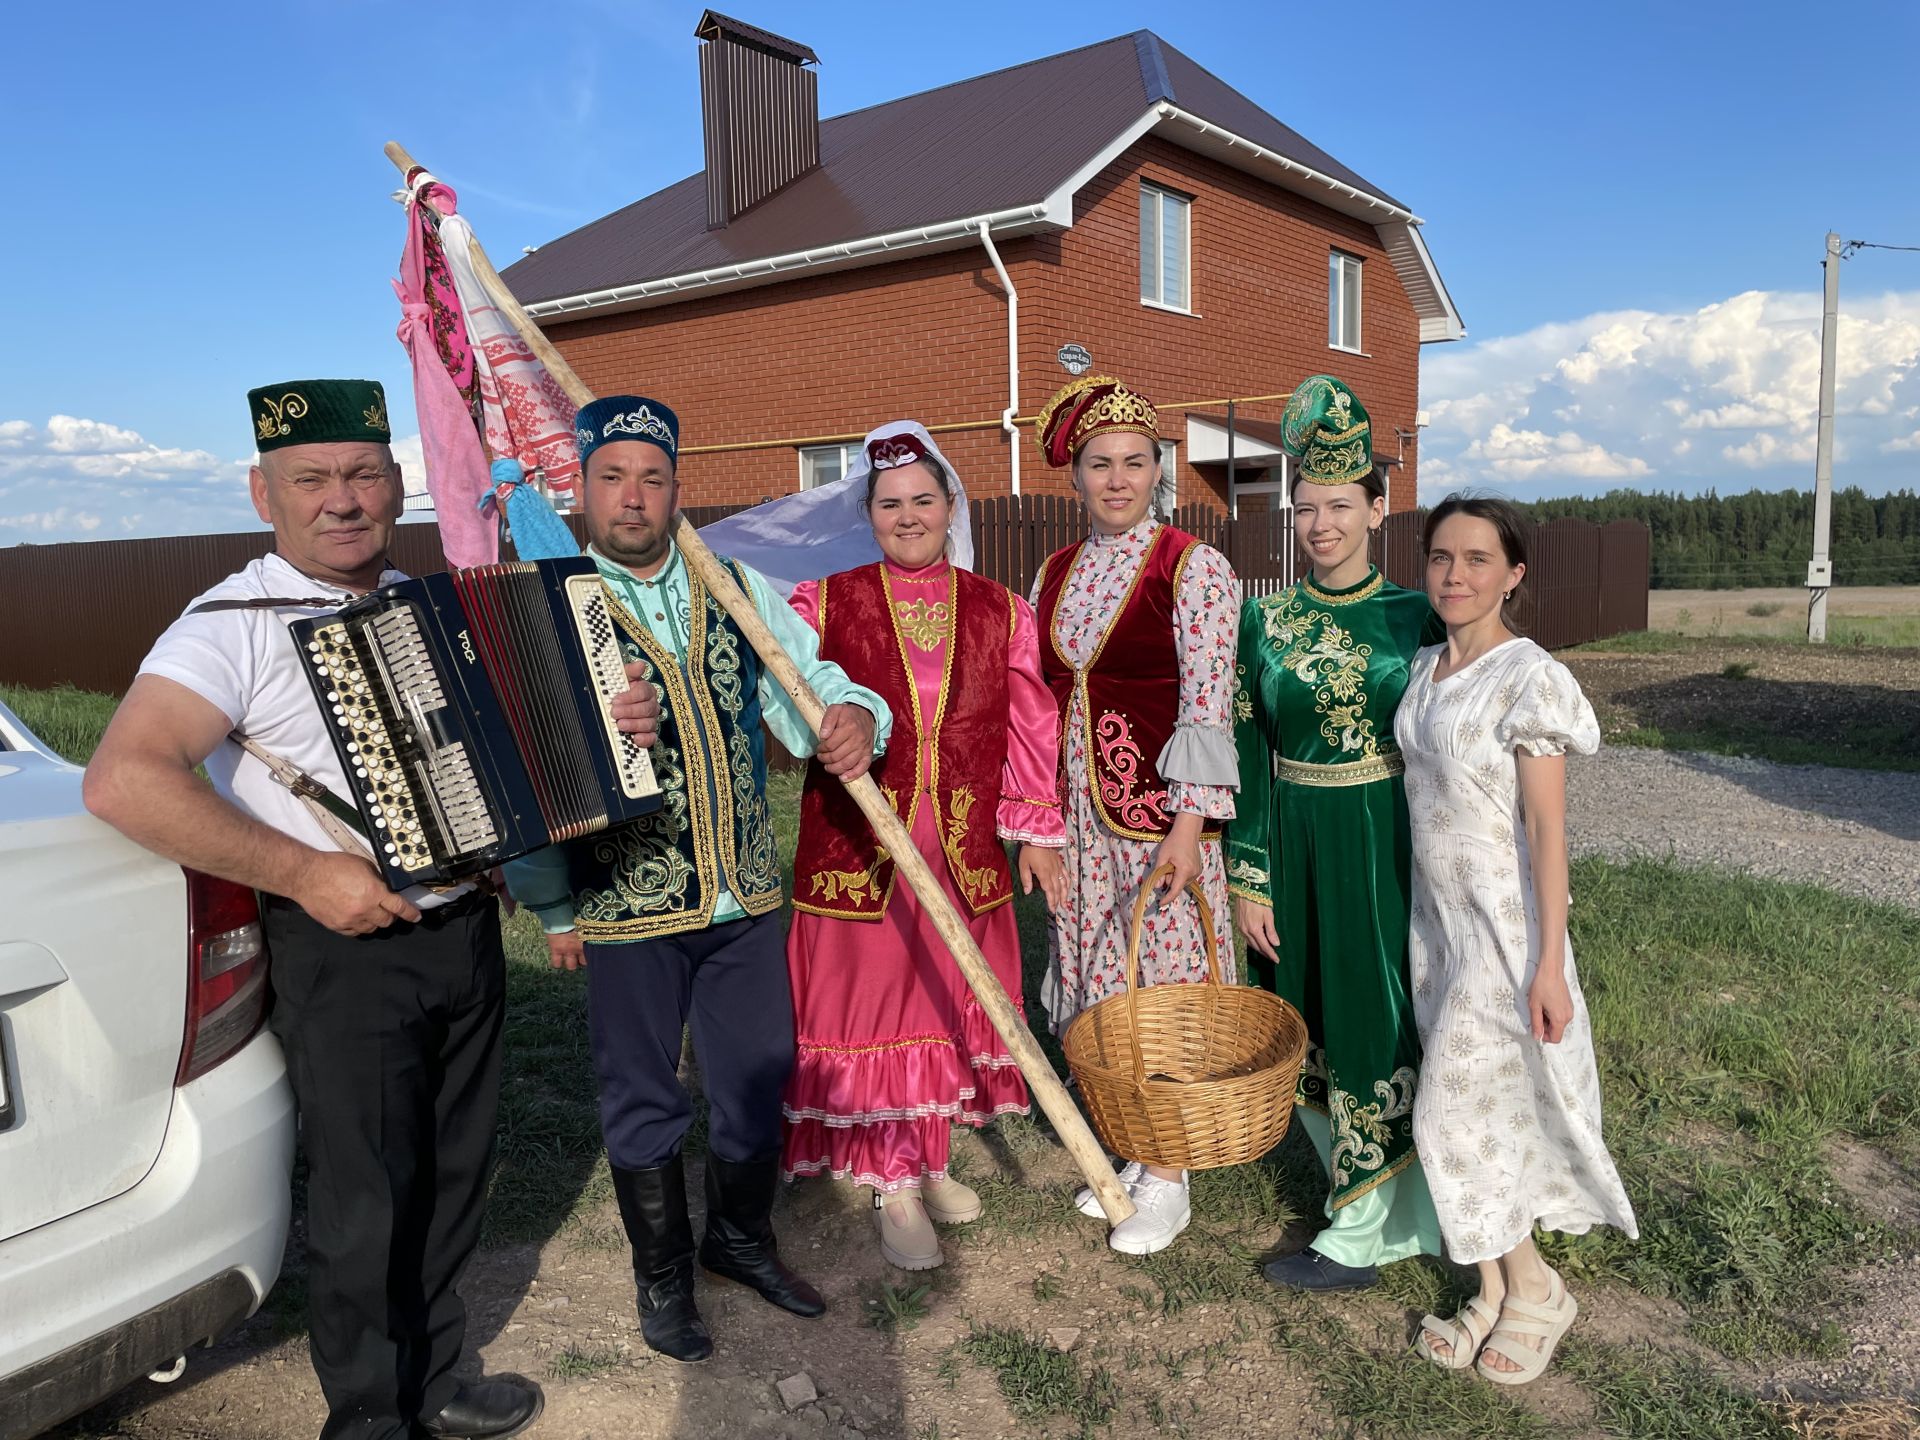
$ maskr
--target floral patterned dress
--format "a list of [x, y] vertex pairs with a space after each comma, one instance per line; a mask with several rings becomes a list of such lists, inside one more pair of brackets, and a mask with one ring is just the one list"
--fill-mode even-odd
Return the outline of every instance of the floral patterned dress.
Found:
[[1540, 936], [1515, 755], [1592, 754], [1600, 741], [1595, 715], [1570, 672], [1529, 639], [1505, 641], [1444, 680], [1433, 679], [1441, 646], [1420, 651], [1396, 721], [1412, 823], [1415, 886], [1410, 947], [1414, 1010], [1428, 1060], [1413, 1115], [1416, 1138], [1449, 1254], [1463, 1264], [1498, 1258], [1530, 1236], [1534, 1225], [1575, 1234], [1606, 1223], [1637, 1237], [1634, 1215], [1602, 1138], [1600, 1096], [1589, 1017], [1569, 946], [1564, 958], [1574, 1015], [1559, 1043], [1543, 1044], [1531, 1034], [1528, 994], [1539, 962]]
[[[1049, 966], [1042, 987], [1042, 1002], [1056, 1035], [1083, 1009], [1123, 990], [1133, 902], [1149, 873], [1156, 844], [1116, 836], [1102, 821], [1094, 805], [1082, 702], [1077, 698], [1064, 718], [1064, 793], [1066, 906], [1051, 922]], [[1202, 544], [1189, 555], [1174, 600], [1180, 692], [1174, 732], [1155, 766], [1167, 784], [1167, 812], [1194, 813], [1218, 822], [1232, 817], [1238, 776], [1231, 717], [1237, 632], [1237, 585], [1230, 567], [1219, 551]], [[1130, 594], [1160, 525], [1150, 518], [1121, 536], [1092, 535], [1065, 582], [1050, 640], [1070, 665], [1086, 665]], [[1184, 896], [1150, 904], [1142, 930], [1141, 983], [1194, 982], [1207, 976], [1205, 949], [1195, 906]], [[1226, 881], [1219, 841], [1202, 840], [1199, 883], [1210, 905], [1224, 975], [1235, 978]]]

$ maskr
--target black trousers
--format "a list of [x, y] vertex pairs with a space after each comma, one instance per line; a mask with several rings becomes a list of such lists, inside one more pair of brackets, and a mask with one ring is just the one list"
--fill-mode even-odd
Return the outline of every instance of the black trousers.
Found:
[[321, 926], [288, 900], [262, 897], [274, 1000], [269, 1024], [285, 1049], [308, 1165], [308, 1270], [311, 1358], [330, 1408], [322, 1440], [405, 1440], [416, 1416], [436, 1414], [453, 1396], [467, 1317], [454, 1285], [479, 1236], [499, 1095], [505, 966], [496, 901], [474, 894], [373, 935], [347, 938]]
[[783, 926], [778, 913], [734, 920], [683, 934], [642, 941], [592, 944], [587, 948], [590, 1038], [599, 1085], [602, 1129], [610, 1164], [623, 1170], [661, 1166], [678, 1151], [692, 1117], [692, 1104], [677, 1075], [684, 1029], [690, 1028], [709, 1109], [709, 1149], [723, 1160], [741, 1163], [776, 1158], [782, 1142], [781, 1094], [794, 1063], [795, 1039]]

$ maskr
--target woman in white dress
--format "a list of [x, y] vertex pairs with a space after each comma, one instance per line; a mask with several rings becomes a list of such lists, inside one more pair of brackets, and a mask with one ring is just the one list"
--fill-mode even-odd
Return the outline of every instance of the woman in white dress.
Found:
[[1433, 1363], [1506, 1384], [1525, 1383], [1543, 1373], [1578, 1309], [1560, 1276], [1544, 1263], [1531, 1237], [1535, 1226], [1576, 1234], [1607, 1223], [1637, 1237], [1634, 1215], [1602, 1138], [1600, 1097], [1590, 1026], [1567, 938], [1568, 889], [1564, 755], [1598, 749], [1598, 722], [1570, 672], [1537, 644], [1508, 630], [1504, 608], [1526, 573], [1523, 521], [1505, 501], [1454, 496], [1429, 513], [1425, 534], [1427, 593], [1449, 632], [1446, 643], [1419, 651], [1396, 720], [1412, 825], [1414, 881], [1409, 967], [1426, 1065], [1414, 1112], [1415, 1137], [1450, 1256], [1479, 1268], [1481, 1292], [1451, 1321], [1425, 1316], [1417, 1349]]

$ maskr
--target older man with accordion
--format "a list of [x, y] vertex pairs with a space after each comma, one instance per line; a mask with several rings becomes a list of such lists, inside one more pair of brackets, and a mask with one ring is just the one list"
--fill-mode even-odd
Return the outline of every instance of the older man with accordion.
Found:
[[[207, 591], [155, 643], [87, 769], [87, 806], [139, 843], [183, 865], [256, 888], [272, 960], [272, 1028], [284, 1046], [309, 1168], [307, 1241], [311, 1357], [329, 1408], [323, 1439], [406, 1440], [411, 1436], [505, 1437], [527, 1427], [541, 1411], [540, 1391], [523, 1383], [457, 1380], [467, 1318], [454, 1284], [478, 1239], [499, 1092], [504, 966], [497, 905], [483, 872], [509, 847], [474, 842], [494, 820], [459, 809], [498, 800], [497, 772], [473, 736], [455, 736], [457, 670], [414, 653], [426, 613], [416, 604], [362, 598], [406, 579], [385, 564], [403, 493], [381, 386], [362, 380], [306, 380], [261, 387], [248, 395], [258, 459], [248, 482], [257, 513], [274, 528], [274, 550]], [[577, 728], [604, 723], [607, 755], [652, 743], [658, 708], [650, 689], [606, 674]], [[383, 641], [346, 633], [340, 612], [380, 611]], [[334, 645], [323, 668], [317, 638], [295, 645], [295, 621]], [[488, 777], [463, 797], [453, 779], [463, 765]]]

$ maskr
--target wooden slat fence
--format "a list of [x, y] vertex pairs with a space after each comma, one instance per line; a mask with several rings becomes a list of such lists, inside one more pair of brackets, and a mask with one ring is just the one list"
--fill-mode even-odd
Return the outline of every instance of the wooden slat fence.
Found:
[[[151, 643], [194, 596], [269, 550], [271, 535], [257, 533], [15, 546], [0, 550], [0, 682], [36, 687], [64, 684], [115, 694], [124, 692]], [[1603, 527], [1564, 518], [1531, 528], [1533, 610], [1520, 616], [1535, 639], [1552, 649], [1646, 627], [1650, 537], [1645, 525], [1619, 521]], [[986, 496], [971, 502], [978, 571], [1026, 596], [1044, 558], [1085, 534], [1084, 512], [1071, 496]], [[1250, 512], [1236, 522], [1205, 506], [1184, 506], [1173, 521], [1222, 551], [1249, 595], [1275, 594], [1305, 572], [1293, 543], [1290, 510]], [[1391, 581], [1411, 587], [1421, 585], [1419, 532], [1423, 511], [1389, 515], [1373, 556]], [[420, 575], [446, 568], [437, 526], [400, 525], [391, 553], [395, 566]], [[686, 510], [696, 527], [713, 522], [738, 507], [703, 506]], [[577, 537], [581, 518], [569, 517]]]

